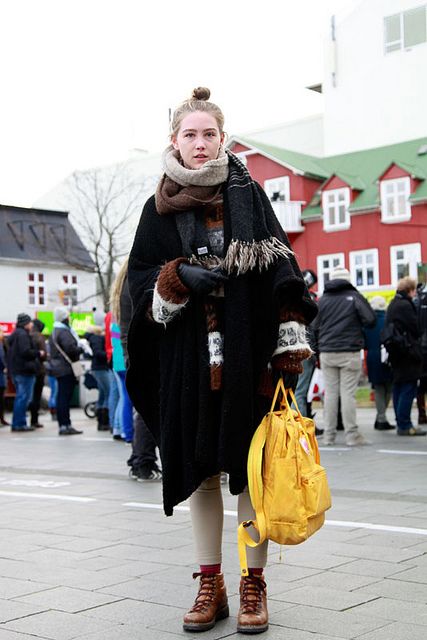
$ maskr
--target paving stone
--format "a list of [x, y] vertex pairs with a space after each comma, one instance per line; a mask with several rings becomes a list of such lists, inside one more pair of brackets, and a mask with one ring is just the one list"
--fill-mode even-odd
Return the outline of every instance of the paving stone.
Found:
[[48, 608], [44, 606], [30, 605], [10, 600], [0, 599], [0, 623], [4, 623], [14, 619], [22, 618], [26, 616], [30, 616], [35, 613], [43, 611]]
[[[22, 633], [27, 633], [33, 636], [37, 636], [51, 640], [70, 640], [92, 632], [106, 630], [111, 628], [111, 622], [106, 622], [85, 617], [81, 614], [71, 614], [55, 611], [46, 612], [9, 622], [5, 625], [5, 628]], [[107, 640], [107, 635], [103, 637]]]
[[47, 584], [25, 580], [1, 577], [0, 580], [0, 599], [11, 599], [28, 594], [42, 591], [51, 588], [51, 586]]
[[150, 626], [157, 621], [162, 619], [166, 616], [173, 615], [175, 610], [177, 616], [181, 616], [185, 608], [181, 609], [174, 607], [142, 602], [128, 599], [124, 599], [114, 603], [105, 605], [87, 611], [80, 615], [103, 620], [109, 620], [121, 624], [129, 623], [131, 620], [133, 624], [139, 624], [143, 627]]
[[[236, 629], [237, 622], [235, 617], [231, 616], [229, 618], [217, 622], [213, 629], [203, 632], [203, 640], [218, 640], [222, 638], [237, 640], [241, 640], [241, 634], [237, 634]], [[162, 631], [164, 640], [168, 640], [168, 633], [179, 635], [183, 638], [187, 638], [188, 634], [183, 632], [182, 624], [183, 612], [181, 611], [180, 613], [172, 617], [169, 615], [165, 615], [162, 620], [160, 617], [156, 622], [149, 625], [150, 630]]]
[[419, 583], [427, 584], [427, 572], [426, 567], [415, 567], [410, 569], [402, 571], [394, 575], [389, 575], [390, 579], [394, 579], [404, 581]]
[[376, 583], [378, 578], [366, 576], [341, 573], [339, 573], [332, 571], [318, 573], [287, 584], [285, 589], [286, 591], [294, 589], [301, 586], [317, 586], [350, 592], [359, 588]]
[[23, 634], [2, 628], [0, 626], [0, 640], [35, 640], [35, 638], [41, 638], [41, 636], [38, 636]]
[[[105, 631], [93, 633], [89, 634], [90, 635], [79, 636], [79, 640], [172, 640], [180, 638], [182, 639], [183, 634], [173, 634], [146, 628], [141, 629], [141, 626], [135, 626], [126, 624], [126, 625], [115, 626], [106, 633]], [[20, 640], [18, 637], [14, 640]], [[0, 640], [2, 640], [2, 638], [0, 634]]]
[[62, 611], [70, 613], [74, 613], [113, 602], [119, 600], [116, 596], [109, 595], [65, 587], [59, 587], [50, 590], [19, 597], [19, 601], [31, 605], [43, 606], [45, 610], [50, 609]]
[[346, 564], [334, 568], [335, 572], [351, 573], [351, 574], [371, 576], [376, 577], [383, 578], [397, 574], [401, 575], [402, 579], [406, 579], [402, 576], [403, 566], [386, 562], [366, 560], [361, 559], [359, 560], [355, 560]]
[[312, 607], [304, 606], [297, 606], [282, 613], [277, 613], [272, 615], [271, 620], [272, 624], [279, 624], [291, 629], [297, 629], [328, 635], [335, 637], [349, 639], [355, 638], [374, 629], [379, 629], [387, 624], [387, 620], [364, 616], [358, 614], [347, 612], [339, 612]]
[[385, 579], [360, 588], [354, 591], [355, 594], [363, 593], [364, 594], [373, 594], [377, 596], [381, 596], [409, 602], [418, 602], [427, 604], [427, 584], [412, 582], [406, 582], [402, 580], [392, 579]]
[[[399, 622], [393, 623], [362, 636], [361, 640], [425, 640], [426, 636], [426, 630], [424, 626], [408, 623], [403, 624]], [[317, 640], [317, 636], [315, 639], [312, 640]]]
[[317, 607], [339, 611], [343, 611], [374, 599], [378, 596], [371, 594], [365, 594], [358, 592], [350, 592], [318, 586], [304, 586], [306, 587], [297, 588], [273, 595], [275, 600], [280, 600], [291, 603], [304, 605], [308, 604], [312, 607]]
[[[367, 603], [359, 606], [357, 612], [363, 616], [371, 616], [379, 618], [383, 618], [391, 621], [408, 622], [412, 622], [416, 621], [419, 625], [427, 626], [427, 604], [411, 602], [403, 602], [395, 599], [387, 598], [379, 598]], [[426, 638], [427, 636], [427, 628], [426, 630]]]

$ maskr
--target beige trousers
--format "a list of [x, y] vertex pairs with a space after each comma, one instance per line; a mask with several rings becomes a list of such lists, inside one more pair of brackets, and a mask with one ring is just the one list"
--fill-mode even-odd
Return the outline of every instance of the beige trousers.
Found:
[[[203, 565], [221, 564], [222, 560], [222, 538], [224, 514], [220, 475], [206, 479], [190, 497], [190, 508], [195, 546], [197, 563]], [[255, 549], [247, 548], [248, 566], [252, 568], [265, 568], [267, 561], [268, 540]], [[254, 519], [255, 515], [247, 487], [238, 497], [238, 522]], [[257, 535], [251, 532], [255, 540]]]

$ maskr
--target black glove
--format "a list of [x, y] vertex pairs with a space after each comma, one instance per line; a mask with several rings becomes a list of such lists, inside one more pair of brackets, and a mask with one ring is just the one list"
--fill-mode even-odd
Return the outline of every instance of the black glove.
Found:
[[219, 269], [210, 270], [198, 265], [192, 265], [183, 262], [178, 267], [178, 275], [184, 285], [194, 292], [201, 295], [205, 295], [209, 293], [219, 286], [222, 283], [227, 280], [227, 276]]
[[274, 370], [273, 368], [273, 374], [274, 384], [276, 385], [281, 376], [284, 383], [285, 389], [291, 389], [295, 391], [297, 385], [299, 374], [290, 373], [286, 371]]

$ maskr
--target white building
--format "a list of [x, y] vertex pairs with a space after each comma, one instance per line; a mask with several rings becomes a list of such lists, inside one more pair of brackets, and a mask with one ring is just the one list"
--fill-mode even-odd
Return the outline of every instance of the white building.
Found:
[[324, 155], [328, 156], [420, 138], [426, 134], [427, 92], [427, 4], [421, 0], [365, 0], [360, 2], [349, 12], [337, 15], [332, 20], [330, 33], [327, 38], [325, 49], [325, 73], [322, 85], [324, 97]]
[[67, 212], [0, 205], [0, 280], [2, 284], [2, 291], [0, 309], [0, 323], [8, 323], [15, 322], [18, 313], [25, 312], [34, 318], [39, 311], [52, 311], [56, 306], [63, 304], [75, 312], [88, 312], [97, 304], [96, 291], [96, 278], [93, 261], [69, 221]]

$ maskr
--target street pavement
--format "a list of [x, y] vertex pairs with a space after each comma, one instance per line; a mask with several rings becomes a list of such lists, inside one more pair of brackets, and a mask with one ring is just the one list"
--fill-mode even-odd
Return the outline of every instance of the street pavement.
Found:
[[[190, 636], [182, 631], [182, 615], [193, 603], [197, 585], [190, 576], [198, 568], [194, 565], [190, 519], [187, 503], [180, 506], [172, 518], [164, 517], [161, 507], [161, 485], [157, 482], [135, 482], [128, 478], [126, 462], [131, 450], [125, 443], [113, 441], [109, 433], [97, 433], [95, 422], [86, 418], [81, 410], [74, 409], [73, 425], [84, 429], [84, 435], [58, 438], [55, 424], [45, 415], [43, 429], [19, 435], [2, 426], [0, 435], [0, 640], [33, 640], [38, 637], [54, 640], [171, 640]], [[292, 548], [271, 544], [266, 575], [269, 597], [270, 629], [260, 637], [270, 640], [330, 640], [359, 638], [363, 640], [426, 640], [427, 634], [427, 438], [400, 438], [393, 432], [373, 431], [374, 409], [358, 409], [360, 431], [373, 442], [369, 447], [349, 449], [340, 432], [336, 447], [321, 449], [322, 462], [328, 473], [334, 503], [324, 527], [307, 542]], [[204, 640], [242, 637], [236, 632], [239, 574], [236, 541], [236, 500], [224, 485], [225, 519], [223, 566], [230, 600], [230, 617], [200, 636]]]

